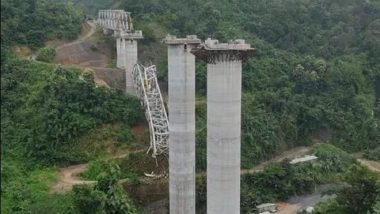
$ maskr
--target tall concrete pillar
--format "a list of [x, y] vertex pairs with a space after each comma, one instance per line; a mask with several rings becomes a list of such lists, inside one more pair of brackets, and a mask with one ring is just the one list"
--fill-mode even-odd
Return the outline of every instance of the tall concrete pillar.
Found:
[[115, 36], [117, 41], [120, 39], [120, 48], [117, 52], [117, 67], [125, 69], [126, 75], [126, 93], [132, 95], [136, 95], [134, 87], [133, 78], [132, 73], [134, 65], [138, 62], [138, 57], [137, 40], [143, 38], [142, 33], [141, 31], [115, 31]]
[[137, 40], [133, 39], [126, 39], [125, 42], [125, 62], [126, 82], [126, 90], [127, 94], [134, 95], [136, 95], [134, 87], [134, 86], [132, 73], [134, 65], [138, 62]]
[[169, 185], [170, 213], [181, 214], [195, 214], [195, 122], [195, 56], [189, 51], [201, 42], [196, 36], [188, 36], [185, 38], [177, 38], [173, 36], [167, 36], [164, 41], [168, 46], [168, 74], [169, 100], [168, 104], [169, 116], [169, 130], [170, 134], [169, 141]]
[[220, 43], [216, 40], [207, 39], [205, 43], [193, 51], [194, 54], [207, 62], [207, 214], [240, 214], [240, 157], [241, 153], [240, 149], [241, 145], [241, 90], [242, 62], [253, 49], [242, 40], [237, 40], [230, 43]]

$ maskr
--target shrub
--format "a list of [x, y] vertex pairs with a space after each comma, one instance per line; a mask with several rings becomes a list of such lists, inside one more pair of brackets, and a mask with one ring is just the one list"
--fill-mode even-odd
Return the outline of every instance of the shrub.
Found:
[[82, 75], [79, 69], [68, 69], [38, 62], [16, 59], [8, 62], [12, 66], [2, 74], [2, 111], [2, 118], [10, 123], [1, 123], [3, 148], [18, 148], [25, 151], [25, 155], [41, 163], [57, 163], [77, 161], [79, 155], [72, 155], [68, 150], [78, 143], [78, 138], [92, 129], [100, 126], [105, 123], [121, 123], [127, 126], [135, 124], [140, 118], [140, 105], [137, 98], [126, 96], [120, 92], [101, 87], [96, 87], [92, 75]]
[[285, 200], [292, 195], [310, 193], [314, 191], [317, 184], [328, 183], [336, 181], [342, 174], [348, 170], [350, 166], [355, 165], [355, 159], [345, 152], [331, 145], [323, 144], [315, 146], [312, 152], [318, 157], [318, 160], [310, 162], [301, 163], [292, 165], [286, 160], [280, 163], [273, 163], [268, 166], [261, 172], [250, 174], [246, 174], [242, 176], [241, 185], [242, 185], [241, 192], [241, 203], [242, 211], [247, 212], [253, 212], [256, 205], [267, 202], [282, 200]]
[[90, 162], [88, 169], [84, 172], [81, 175], [82, 178], [90, 180], [96, 180], [100, 174], [106, 171], [110, 167], [110, 163], [109, 161], [101, 160], [95, 160], [97, 161]]
[[319, 158], [319, 162], [318, 160], [315, 165], [314, 163], [314, 168], [319, 170], [320, 173], [338, 173], [345, 172], [348, 168], [352, 164], [356, 163], [355, 159], [350, 155], [344, 151], [332, 145], [326, 144], [318, 144], [320, 145], [316, 145], [312, 152], [313, 154]]
[[347, 171], [343, 176], [344, 180], [348, 185], [343, 186], [335, 192], [336, 197], [326, 202], [321, 203], [316, 206], [316, 212], [314, 212], [318, 214], [329, 213], [335, 213], [339, 214], [348, 213], [379, 213], [380, 191], [380, 180], [378, 174], [370, 171], [364, 167], [355, 165], [350, 167]]
[[363, 156], [369, 160], [380, 161], [380, 147], [375, 148], [377, 149], [367, 150], [366, 150]]
[[133, 141], [135, 139], [130, 127], [125, 125], [124, 125], [117, 130], [116, 135], [116, 140], [120, 143], [129, 143]]
[[38, 56], [37, 54], [36, 60], [49, 63], [53, 61], [56, 55], [56, 50], [54, 48], [50, 48], [44, 47], [46, 48], [41, 48], [39, 51]]
[[109, 68], [117, 68], [116, 64], [116, 60], [114, 59], [110, 59], [109, 61], [108, 59], [107, 66]]
[[73, 187], [74, 206], [79, 213], [102, 213], [102, 208], [104, 205], [105, 198], [106, 198], [104, 193], [98, 190], [94, 190], [92, 186], [84, 185], [77, 185]]
[[120, 166], [122, 168], [122, 172], [125, 173], [134, 173], [139, 175], [143, 175], [143, 173], [147, 172], [151, 172], [155, 167], [154, 159], [147, 157], [145, 153], [131, 153], [133, 154], [129, 154], [127, 158], [119, 160]]
[[121, 174], [119, 165], [110, 163], [106, 170], [99, 175], [95, 186], [78, 186], [73, 189], [74, 195], [74, 203], [76, 210], [80, 213], [126, 213], [133, 214], [137, 213], [135, 207], [127, 197], [120, 185], [118, 184]]

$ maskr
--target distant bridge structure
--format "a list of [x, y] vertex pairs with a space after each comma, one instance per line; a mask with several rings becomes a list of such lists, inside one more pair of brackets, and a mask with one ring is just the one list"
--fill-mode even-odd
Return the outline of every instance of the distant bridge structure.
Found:
[[103, 28], [113, 30], [131, 31], [133, 30], [133, 26], [130, 13], [123, 10], [100, 10], [98, 14], [98, 24]]
[[131, 13], [120, 10], [100, 10], [98, 14], [97, 24], [102, 28], [105, 34], [112, 34], [116, 41], [117, 60], [116, 65], [118, 68], [125, 69], [126, 77], [126, 93], [130, 95], [137, 96], [140, 100], [142, 105], [145, 110], [145, 115], [149, 125], [150, 135], [150, 145], [148, 152], [152, 151], [152, 156], [155, 157], [162, 154], [168, 154], [169, 124], [165, 107], [157, 80], [156, 69], [154, 65], [146, 67], [138, 64], [138, 57], [137, 40], [143, 38], [142, 31], [138, 31], [134, 30], [131, 15]]
[[133, 25], [131, 15], [132, 14], [123, 10], [99, 10], [98, 15], [97, 24], [103, 29], [104, 33], [111, 33], [116, 39], [116, 53], [117, 51], [116, 67], [126, 70], [126, 93], [132, 95], [136, 95], [134, 87], [132, 72], [134, 65], [138, 62], [137, 40], [143, 38], [142, 31], [138, 31], [133, 29]]

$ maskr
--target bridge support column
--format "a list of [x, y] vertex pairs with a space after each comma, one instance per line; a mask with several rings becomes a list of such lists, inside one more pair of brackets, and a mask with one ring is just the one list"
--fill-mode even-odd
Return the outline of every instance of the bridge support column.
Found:
[[238, 40], [231, 44], [219, 44], [217, 40], [208, 39], [205, 43], [193, 51], [195, 55], [201, 58], [207, 62], [207, 214], [240, 214], [240, 157], [241, 153], [240, 149], [241, 145], [241, 95], [242, 61], [246, 52], [251, 51], [250, 45], [244, 44], [244, 40]]
[[125, 56], [124, 61], [125, 61], [124, 65], [126, 74], [126, 93], [132, 95], [136, 95], [135, 88], [134, 90], [133, 74], [132, 76], [133, 67], [137, 62], [138, 61], [138, 57], [137, 40], [131, 39], [125, 39]]
[[134, 65], [138, 62], [138, 56], [137, 39], [142, 39], [143, 37], [141, 31], [118, 31], [120, 32], [115, 32], [114, 36], [116, 37], [117, 57], [117, 67], [120, 68], [125, 69], [126, 75], [126, 93], [130, 95], [136, 95], [134, 87], [133, 78], [132, 73]]
[[170, 213], [183, 214], [195, 214], [195, 56], [189, 52], [194, 46], [199, 44], [200, 40], [195, 36], [188, 36], [185, 38], [178, 38], [171, 36], [167, 36], [164, 41], [168, 46], [168, 71], [169, 101], [168, 105], [169, 115], [169, 133], [169, 187]]
[[117, 67], [120, 68], [125, 69], [126, 75], [126, 93], [131, 95], [135, 95], [135, 93], [132, 73], [133, 67], [137, 62], [138, 58], [137, 45], [137, 41], [132, 39], [132, 40], [127, 39], [123, 38], [116, 38], [117, 59], [116, 62]]

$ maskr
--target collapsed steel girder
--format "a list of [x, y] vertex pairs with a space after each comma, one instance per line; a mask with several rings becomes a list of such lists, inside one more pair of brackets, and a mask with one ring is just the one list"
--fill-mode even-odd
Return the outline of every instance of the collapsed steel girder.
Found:
[[147, 152], [148, 154], [152, 149], [152, 156], [155, 157], [158, 155], [164, 154], [164, 155], [168, 154], [169, 126], [167, 114], [165, 108], [164, 102], [162, 98], [161, 92], [158, 84], [156, 72], [156, 66], [154, 65], [147, 67], [137, 64], [134, 67], [132, 72], [136, 93], [140, 100], [141, 104], [145, 110], [145, 115], [149, 125], [150, 137], [150, 146]]

